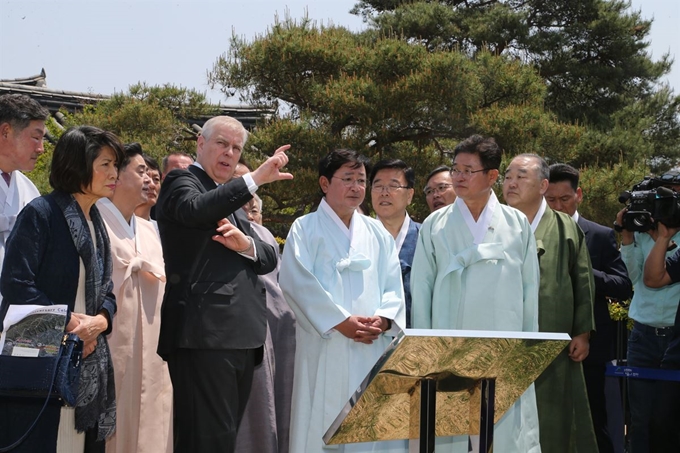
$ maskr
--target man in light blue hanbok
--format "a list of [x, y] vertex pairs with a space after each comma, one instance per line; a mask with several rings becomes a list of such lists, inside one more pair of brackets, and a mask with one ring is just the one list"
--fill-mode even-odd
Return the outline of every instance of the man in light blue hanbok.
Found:
[[[501, 150], [493, 139], [475, 135], [462, 142], [455, 148], [452, 174], [457, 200], [451, 205], [433, 212], [422, 225], [413, 263], [411, 279], [412, 304], [412, 324], [414, 328], [451, 329], [501, 331], [538, 331], [538, 298], [539, 266], [535, 240], [526, 216], [516, 209], [500, 204], [492, 189], [499, 175]], [[540, 453], [538, 420], [534, 388], [533, 384], [495, 425], [494, 448], [495, 453]], [[468, 436], [436, 438], [436, 453], [447, 452], [466, 453], [468, 449]]]
[[365, 197], [367, 159], [351, 150], [337, 150], [328, 154], [319, 164], [319, 183], [324, 196], [317, 211], [296, 220], [288, 235], [283, 255], [279, 279], [281, 289], [297, 318], [295, 368], [290, 433], [290, 452], [319, 453], [328, 450], [344, 452], [407, 452], [406, 441], [349, 444], [344, 446], [326, 446], [321, 438], [389, 344], [393, 337], [405, 324], [405, 307], [399, 260], [394, 240], [380, 222], [355, 212]]

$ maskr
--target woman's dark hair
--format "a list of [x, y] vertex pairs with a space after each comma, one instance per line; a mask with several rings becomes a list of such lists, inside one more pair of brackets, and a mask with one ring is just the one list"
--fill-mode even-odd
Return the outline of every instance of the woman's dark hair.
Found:
[[116, 165], [122, 162], [125, 156], [123, 146], [119, 140], [113, 133], [90, 126], [79, 126], [70, 128], [62, 135], [55, 147], [53, 154], [49, 179], [50, 184], [54, 189], [68, 193], [83, 193], [83, 189], [88, 187], [92, 184], [94, 162], [105, 146], [112, 149], [116, 159]]
[[353, 170], [364, 166], [368, 175], [370, 172], [370, 162], [368, 158], [351, 149], [337, 149], [326, 155], [319, 163], [319, 177], [324, 176], [330, 181], [330, 180], [339, 168], [346, 164], [350, 163]]

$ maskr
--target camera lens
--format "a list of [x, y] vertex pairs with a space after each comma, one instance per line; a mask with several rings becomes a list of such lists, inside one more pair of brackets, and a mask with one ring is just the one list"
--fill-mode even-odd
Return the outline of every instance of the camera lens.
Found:
[[636, 227], [644, 227], [648, 225], [649, 225], [649, 219], [644, 215], [640, 215], [636, 216], [632, 219], [633, 223]]

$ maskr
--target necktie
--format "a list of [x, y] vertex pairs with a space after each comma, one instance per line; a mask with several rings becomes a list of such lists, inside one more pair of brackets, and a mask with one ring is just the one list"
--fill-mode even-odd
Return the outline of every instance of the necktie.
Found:
[[11, 179], [11, 175], [5, 172], [2, 172], [1, 174], [8, 187], [9, 187]]

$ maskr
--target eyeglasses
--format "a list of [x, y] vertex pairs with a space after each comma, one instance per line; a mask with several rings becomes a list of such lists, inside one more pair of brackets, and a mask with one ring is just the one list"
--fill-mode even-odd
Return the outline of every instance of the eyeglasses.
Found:
[[345, 187], [350, 188], [354, 186], [355, 184], [360, 187], [365, 188], [366, 186], [367, 180], [362, 178], [358, 179], [354, 179], [349, 177], [345, 178], [343, 178], [332, 176], [332, 178], [338, 179], [342, 181], [342, 183]]
[[424, 189], [424, 193], [426, 196], [430, 196], [436, 193], [442, 193], [449, 189], [449, 188], [453, 187], [453, 184], [447, 183], [443, 183], [433, 187], [427, 187]]
[[474, 174], [476, 173], [488, 171], [488, 169], [484, 169], [473, 171], [472, 171], [468, 169], [463, 170], [459, 170], [455, 168], [454, 168], [450, 170], [453, 177], [459, 176], [463, 176], [465, 178], [469, 178]]
[[409, 187], [395, 184], [390, 184], [386, 185], [373, 185], [371, 189], [372, 192], [381, 193], [385, 190], [388, 194], [389, 193], [395, 192], [400, 189], [409, 189]]

